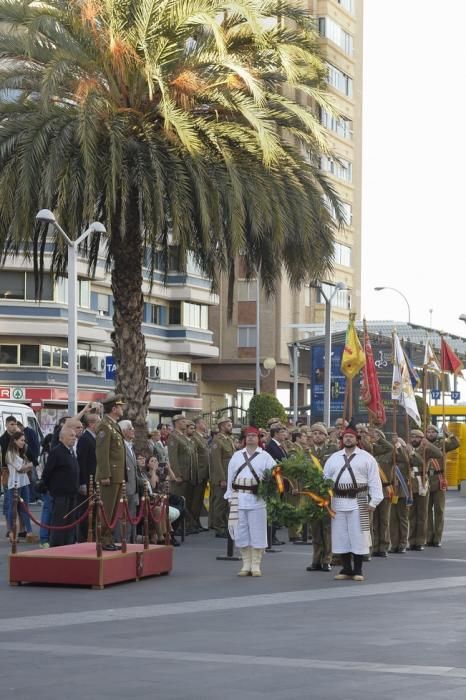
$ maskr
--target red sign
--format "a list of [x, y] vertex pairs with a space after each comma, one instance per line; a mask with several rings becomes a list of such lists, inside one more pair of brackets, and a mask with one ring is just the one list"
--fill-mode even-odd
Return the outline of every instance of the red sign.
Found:
[[0, 399], [6, 400], [4, 399], [10, 399], [10, 388], [8, 387], [0, 387]]

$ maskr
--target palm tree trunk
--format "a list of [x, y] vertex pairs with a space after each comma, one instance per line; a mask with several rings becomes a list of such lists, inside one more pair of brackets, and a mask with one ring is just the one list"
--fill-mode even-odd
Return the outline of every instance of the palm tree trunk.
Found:
[[142, 274], [143, 248], [137, 198], [133, 197], [128, 209], [125, 231], [120, 221], [114, 220], [112, 225], [111, 248], [110, 252], [114, 263], [111, 276], [112, 289], [114, 301], [114, 313], [113, 317], [114, 329], [112, 336], [116, 369], [116, 392], [123, 394], [127, 403], [125, 416], [132, 421], [136, 431], [136, 446], [140, 448], [147, 444], [146, 416], [150, 400], [150, 392], [147, 373], [145, 340], [142, 330], [143, 313]]

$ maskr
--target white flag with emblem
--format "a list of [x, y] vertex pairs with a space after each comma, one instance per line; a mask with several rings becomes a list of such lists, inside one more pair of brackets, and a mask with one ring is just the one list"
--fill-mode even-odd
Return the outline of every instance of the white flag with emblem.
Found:
[[396, 332], [394, 332], [393, 337], [394, 354], [393, 365], [392, 399], [398, 401], [405, 409], [407, 414], [419, 425], [421, 425], [421, 420], [417, 406], [409, 371], [400, 341]]
[[432, 371], [439, 375], [441, 374], [441, 370], [439, 362], [433, 349], [430, 340], [426, 340], [425, 351], [423, 365], [424, 369]]

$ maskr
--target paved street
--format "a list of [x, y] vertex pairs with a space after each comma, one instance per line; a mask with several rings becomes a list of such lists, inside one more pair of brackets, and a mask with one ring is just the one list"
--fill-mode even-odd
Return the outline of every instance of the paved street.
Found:
[[239, 562], [215, 561], [225, 546], [210, 533], [189, 537], [185, 545], [176, 550], [173, 575], [115, 586], [102, 591], [55, 587], [9, 587], [6, 580], [8, 547], [3, 536], [0, 548], [0, 666], [3, 698], [46, 700], [64, 696], [68, 700], [86, 698], [163, 698], [167, 700], [262, 700], [314, 698], [318, 700], [387, 699], [464, 699], [466, 676], [466, 501], [457, 492], [449, 492], [447, 530], [443, 549], [426, 548], [425, 552], [391, 556], [388, 560], [376, 559], [365, 565], [366, 582], [334, 582], [331, 574], [305, 572], [311, 547], [287, 545], [279, 553], [265, 555], [262, 578], [236, 578]]

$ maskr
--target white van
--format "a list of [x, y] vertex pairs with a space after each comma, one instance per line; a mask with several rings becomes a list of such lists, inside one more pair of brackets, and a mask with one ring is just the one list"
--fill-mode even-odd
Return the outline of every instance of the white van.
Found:
[[12, 415], [26, 427], [27, 426], [33, 429], [37, 435], [38, 440], [40, 445], [43, 439], [43, 434], [40, 427], [34, 412], [30, 407], [24, 404], [12, 401], [0, 401], [0, 435], [4, 433], [5, 429], [5, 421], [8, 416]]

